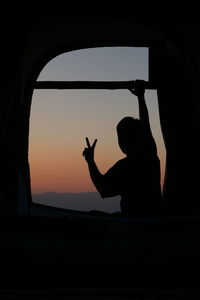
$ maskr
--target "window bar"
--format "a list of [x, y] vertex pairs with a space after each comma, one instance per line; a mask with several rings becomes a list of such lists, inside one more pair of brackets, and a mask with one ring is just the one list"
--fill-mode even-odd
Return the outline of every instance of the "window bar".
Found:
[[[131, 81], [36, 81], [34, 89], [112, 89], [127, 89], [134, 88], [134, 82], [133, 80]], [[156, 89], [155, 85], [148, 81], [144, 81], [145, 89]]]

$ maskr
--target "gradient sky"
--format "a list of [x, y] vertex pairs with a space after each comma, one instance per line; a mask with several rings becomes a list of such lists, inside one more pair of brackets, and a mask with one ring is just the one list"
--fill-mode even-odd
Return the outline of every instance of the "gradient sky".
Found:
[[[82, 152], [85, 146], [85, 136], [89, 137], [92, 143], [95, 138], [99, 139], [96, 146], [95, 158], [100, 170], [104, 172], [119, 159], [123, 157], [117, 142], [116, 126], [120, 119], [127, 115], [138, 117], [138, 107], [137, 98], [127, 90], [34, 90], [31, 110], [29, 144], [29, 158], [31, 174], [31, 183], [32, 193], [53, 192], [77, 192], [96, 191], [90, 179], [86, 162], [82, 156]], [[113, 81], [141, 79], [148, 80], [148, 49], [131, 47], [104, 47], [98, 48], [86, 49], [65, 53], [56, 57], [49, 62], [41, 72], [38, 80], [44, 81], [49, 80], [94, 80]], [[159, 156], [161, 161], [162, 183], [165, 164], [165, 149], [161, 132], [159, 119], [157, 97], [156, 91], [146, 90], [145, 95], [149, 111], [151, 126], [157, 145]]]

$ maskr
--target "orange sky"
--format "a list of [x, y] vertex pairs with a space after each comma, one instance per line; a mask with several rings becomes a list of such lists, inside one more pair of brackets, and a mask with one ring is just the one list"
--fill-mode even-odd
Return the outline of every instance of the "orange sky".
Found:
[[[87, 135], [92, 142], [96, 137], [98, 140], [96, 147], [95, 158], [100, 170], [104, 172], [119, 159], [123, 157], [117, 142], [116, 125], [119, 120], [126, 115], [138, 116], [137, 98], [127, 91], [114, 92], [90, 91], [65, 91], [61, 92], [55, 91], [36, 91], [33, 99], [30, 129], [29, 157], [31, 172], [31, 179], [32, 193], [50, 192], [73, 192], [96, 191], [90, 179], [86, 162], [82, 156], [82, 152], [85, 146], [85, 138]], [[146, 101], [151, 104], [149, 108], [150, 116], [152, 123], [152, 128], [157, 143], [158, 151], [163, 169], [165, 161], [165, 151], [159, 125], [157, 109], [156, 92], [146, 92]]]

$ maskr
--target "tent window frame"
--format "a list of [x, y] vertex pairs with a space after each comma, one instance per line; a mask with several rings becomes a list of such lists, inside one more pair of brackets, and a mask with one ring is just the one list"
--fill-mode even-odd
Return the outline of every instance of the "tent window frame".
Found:
[[[29, 115], [30, 115], [32, 96], [34, 89], [56, 89], [61, 90], [66, 89], [107, 89], [111, 90], [118, 89], [126, 89], [130, 87], [130, 85], [134, 85], [134, 80], [128, 81], [67, 81], [37, 81], [38, 76], [45, 65], [58, 55], [72, 51], [88, 49], [102, 47], [114, 47], [118, 46], [129, 47], [145, 47], [150, 48], [151, 46], [149, 44], [137, 42], [133, 43], [123, 43], [117, 42], [115, 43], [103, 43], [103, 45], [100, 43], [93, 45], [90, 44], [72, 47], [66, 49], [66, 48], [59, 47], [59, 49], [56, 49], [42, 58], [39, 63], [35, 66], [35, 70], [32, 73], [30, 78], [32, 82], [30, 92], [30, 98]], [[56, 211], [62, 215], [62, 212], [67, 211], [71, 213], [76, 212], [69, 209], [53, 207], [45, 205], [48, 209]], [[151, 90], [157, 90], [157, 86], [156, 86], [155, 82], [148, 80], [150, 81], [145, 81], [145, 88]], [[30, 198], [29, 202], [31, 206], [43, 207], [43, 205], [32, 202], [32, 197], [31, 186], [29, 186], [30, 192], [29, 191]], [[89, 213], [83, 211], [82, 213], [87, 215]], [[155, 43], [153, 43], [153, 47], [155, 47]], [[31, 174], [28, 175], [31, 177]]]

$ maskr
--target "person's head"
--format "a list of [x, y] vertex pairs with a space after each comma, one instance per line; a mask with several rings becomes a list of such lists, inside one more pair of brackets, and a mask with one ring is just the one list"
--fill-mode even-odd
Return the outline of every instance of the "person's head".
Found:
[[117, 125], [116, 130], [117, 128], [118, 141], [121, 151], [127, 155], [131, 155], [135, 150], [137, 148], [140, 146], [142, 139], [143, 131], [143, 127], [142, 122], [138, 119], [131, 117], [128, 116], [121, 119]]

